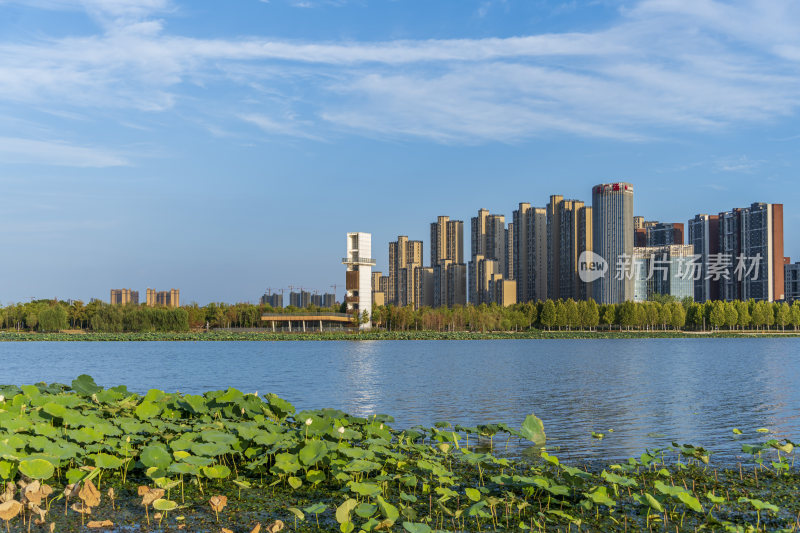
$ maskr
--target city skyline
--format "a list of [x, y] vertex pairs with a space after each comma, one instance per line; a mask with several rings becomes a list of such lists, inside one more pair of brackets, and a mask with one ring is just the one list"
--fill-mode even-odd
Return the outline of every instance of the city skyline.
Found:
[[[436, 2], [246, 0], [232, 5], [188, 0], [7, 0], [0, 3], [0, 184], [5, 192], [0, 200], [0, 245], [8, 254], [0, 266], [0, 302], [26, 301], [30, 298], [107, 299], [109, 287], [181, 286], [183, 302], [256, 301], [267, 287], [301, 284], [324, 291], [340, 281], [338, 236], [350, 231], [370, 232], [377, 250], [400, 235], [428, 242], [430, 221], [443, 214], [466, 223], [480, 207], [504, 216], [507, 224], [520, 202], [544, 208], [553, 193], [588, 202], [593, 184], [626, 180], [637, 186], [636, 216], [685, 224], [699, 213], [715, 214], [757, 202], [785, 204], [786, 256], [800, 255], [800, 190], [795, 179], [800, 163], [798, 112], [800, 108], [800, 6], [779, 1], [766, 8], [756, 1], [622, 0], [584, 5], [555, 2], [444, 0]], [[358, 222], [350, 213], [355, 189], [360, 211]], [[377, 270], [388, 272], [385, 254], [378, 254]]]

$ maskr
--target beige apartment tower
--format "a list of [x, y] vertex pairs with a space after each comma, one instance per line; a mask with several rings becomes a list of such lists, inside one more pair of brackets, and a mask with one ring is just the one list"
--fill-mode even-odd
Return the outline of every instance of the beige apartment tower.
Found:
[[126, 305], [128, 304], [139, 305], [139, 293], [130, 289], [112, 289], [110, 292], [110, 305]]
[[157, 291], [154, 289], [148, 288], [146, 294], [146, 304], [151, 307], [160, 306], [171, 307], [175, 308], [180, 306], [180, 290], [176, 289], [171, 289], [168, 291]]
[[518, 209], [513, 212], [513, 270], [516, 283], [517, 299], [520, 303], [543, 300], [547, 299], [547, 209], [533, 207], [528, 203], [520, 203]]

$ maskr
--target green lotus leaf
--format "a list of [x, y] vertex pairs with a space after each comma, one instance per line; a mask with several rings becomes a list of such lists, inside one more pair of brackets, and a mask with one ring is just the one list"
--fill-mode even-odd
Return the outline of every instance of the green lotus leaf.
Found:
[[147, 467], [154, 467], [166, 470], [172, 462], [172, 458], [164, 446], [159, 444], [150, 445], [142, 449], [140, 456], [140, 461]]
[[164, 499], [156, 499], [152, 504], [153, 508], [159, 511], [171, 511], [177, 508], [179, 506], [176, 502]]
[[99, 468], [110, 469], [116, 469], [121, 467], [125, 463], [124, 459], [119, 458], [105, 453], [97, 453], [94, 457], [95, 466]]
[[142, 420], [148, 420], [153, 418], [159, 415], [162, 411], [161, 407], [149, 401], [144, 401], [135, 409], [135, 413], [138, 418]]
[[83, 374], [71, 382], [71, 388], [80, 395], [85, 396], [90, 396], [102, 390], [102, 387], [98, 386], [90, 375]]
[[524, 437], [538, 446], [544, 446], [546, 441], [546, 437], [542, 421], [533, 414], [529, 414], [525, 419], [520, 429], [519, 433]]
[[55, 468], [53, 464], [43, 459], [26, 459], [19, 462], [19, 472], [32, 479], [46, 480], [52, 477], [55, 471]]
[[226, 478], [230, 476], [230, 470], [227, 466], [221, 465], [217, 465], [213, 466], [202, 467], [202, 471], [205, 476], [212, 479], [222, 479]]
[[299, 451], [298, 456], [302, 463], [308, 466], [316, 464], [324, 458], [327, 454], [327, 446], [322, 442], [317, 440], [313, 440], [309, 442]]

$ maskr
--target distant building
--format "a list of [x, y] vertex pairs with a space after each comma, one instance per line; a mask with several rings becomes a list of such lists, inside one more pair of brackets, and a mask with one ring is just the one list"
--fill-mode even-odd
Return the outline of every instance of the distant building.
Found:
[[691, 275], [691, 266], [694, 256], [694, 250], [692, 245], [669, 245], [656, 247], [635, 247], [633, 255], [633, 275], [634, 285], [633, 300], [638, 302], [650, 300], [656, 295], [670, 295], [680, 300], [687, 297], [694, 298], [694, 281]]
[[598, 185], [593, 188], [592, 208], [593, 218], [593, 251], [607, 262], [608, 268], [603, 276], [593, 281], [592, 286], [594, 300], [599, 304], [618, 303], [633, 299], [633, 279], [629, 276], [617, 276], [618, 265], [632, 260], [634, 239], [633, 216], [633, 206], [634, 192], [631, 183], [618, 182]]
[[110, 305], [126, 305], [128, 304], [139, 305], [139, 293], [130, 289], [112, 289], [110, 292]]
[[146, 294], [146, 305], [152, 307], [156, 306], [175, 307], [180, 307], [180, 290], [176, 289], [171, 289], [168, 291], [158, 291], [148, 288]]
[[[761, 301], [783, 300], [785, 291], [784, 270], [783, 204], [754, 203], [749, 208], [738, 208], [719, 214], [719, 255], [714, 258], [718, 264], [722, 265], [720, 280], [720, 298], [726, 300], [744, 300], [753, 299]], [[742, 266], [740, 259], [744, 261], [744, 267], [748, 270], [753, 265], [752, 273], [739, 271]]]
[[[431, 251], [432, 285], [429, 292], [423, 289], [426, 304], [436, 307], [466, 304], [466, 298], [462, 302], [457, 296], [466, 292], [466, 277], [457, 275], [466, 271], [464, 263], [464, 253], [463, 236], [464, 226], [463, 221], [457, 220], [452, 221], [446, 216], [438, 216], [437, 222], [431, 223]], [[452, 286], [459, 283], [463, 283], [463, 286]], [[449, 299], [451, 294], [457, 301]], [[428, 279], [424, 275], [422, 279]]]
[[792, 264], [788, 263], [784, 265], [785, 293], [785, 300], [792, 302], [796, 300], [800, 300], [800, 262]]
[[650, 247], [674, 245], [680, 245], [684, 244], [684, 223], [666, 223], [658, 222], [646, 228], [647, 241], [646, 245]]
[[389, 242], [389, 261], [388, 302], [398, 306], [408, 306], [419, 307], [415, 298], [419, 291], [415, 285], [416, 273], [416, 269], [423, 267], [423, 241], [410, 241], [407, 236], [399, 236], [396, 242]]
[[552, 195], [547, 207], [547, 278], [548, 282], [547, 299], [584, 299], [588, 297], [586, 284], [579, 279], [578, 260], [583, 252], [592, 250], [592, 207], [586, 207], [581, 200], [565, 200], [561, 195]]
[[335, 305], [335, 294], [326, 293], [324, 294], [313, 294], [310, 299], [311, 305], [321, 308], [327, 308], [331, 307]]
[[[375, 260], [371, 256], [371, 234], [359, 232], [347, 233], [346, 256], [341, 260], [346, 266], [346, 304], [347, 312], [359, 316], [365, 313], [367, 317], [372, 318], [372, 268], [375, 264]], [[360, 329], [371, 329], [371, 321], [359, 325]]]
[[518, 209], [513, 212], [513, 270], [517, 293], [517, 302], [539, 301], [547, 299], [547, 214], [546, 209], [533, 207], [528, 203], [520, 203]]
[[299, 308], [305, 308], [311, 305], [311, 293], [307, 291], [301, 289], [298, 293], [294, 291], [290, 292], [290, 305]]
[[516, 280], [505, 280], [502, 274], [495, 274], [489, 282], [489, 291], [491, 303], [495, 303], [503, 307], [507, 307], [516, 303]]
[[272, 294], [264, 294], [260, 299], [260, 305], [268, 305], [273, 308], [277, 309], [283, 307], [283, 295], [279, 293]]
[[720, 217], [716, 215], [698, 214], [693, 219], [688, 221], [688, 244], [692, 244], [700, 270], [694, 281], [694, 300], [701, 303], [710, 300], [718, 300], [720, 296], [720, 282], [708, 275], [708, 267], [711, 257], [716, 257], [719, 252], [720, 240], [720, 228], [719, 223]]
[[507, 255], [507, 237], [504, 215], [490, 214], [487, 209], [480, 209], [477, 216], [471, 219], [471, 260], [469, 264], [468, 298], [470, 302], [477, 305], [484, 298], [480, 293], [479, 284], [487, 281], [477, 278], [479, 267], [477, 261], [479, 256], [484, 260], [491, 260], [496, 262], [494, 267], [498, 273], [506, 272], [505, 262]]

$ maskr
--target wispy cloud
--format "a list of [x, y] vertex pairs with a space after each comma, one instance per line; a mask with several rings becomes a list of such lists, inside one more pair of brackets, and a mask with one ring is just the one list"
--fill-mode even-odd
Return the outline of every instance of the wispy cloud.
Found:
[[593, 32], [543, 34], [506, 38], [356, 42], [316, 42], [279, 40], [260, 37], [229, 39], [189, 38], [170, 34], [165, 21], [153, 19], [176, 7], [166, 0], [36, 0], [42, 7], [82, 6], [117, 18], [95, 35], [18, 43], [0, 43], [0, 101], [29, 103], [60, 102], [76, 108], [130, 108], [161, 113], [189, 100], [202, 102], [204, 86], [273, 93], [274, 98], [303, 100], [297, 111], [277, 119], [271, 110], [242, 104], [230, 113], [274, 135], [314, 138], [327, 137], [326, 129], [373, 136], [420, 137], [448, 143], [512, 142], [534, 136], [560, 134], [638, 141], [688, 131], [707, 131], [749, 122], [767, 121], [796, 114], [800, 104], [800, 6], [794, 1], [643, 0], [624, 11], [616, 23]]
[[5, 162], [17, 163], [50, 165], [74, 167], [93, 167], [98, 168], [122, 166], [126, 166], [130, 164], [125, 158], [102, 149], [75, 145], [60, 141], [47, 141], [8, 137], [0, 137], [0, 154]]

